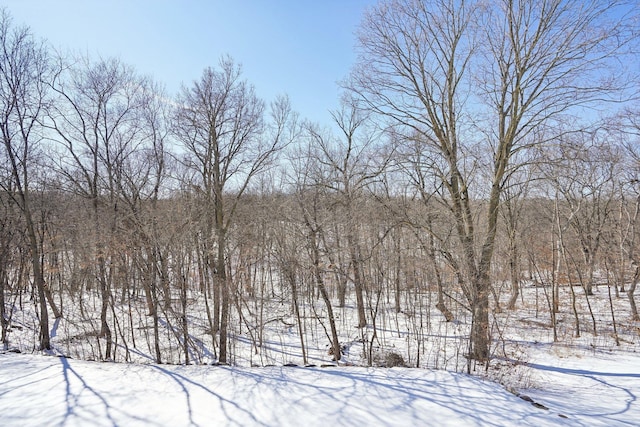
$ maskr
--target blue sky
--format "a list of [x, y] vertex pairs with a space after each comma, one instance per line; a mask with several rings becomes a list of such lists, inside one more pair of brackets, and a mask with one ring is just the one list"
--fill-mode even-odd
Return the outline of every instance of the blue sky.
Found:
[[355, 59], [355, 32], [366, 7], [375, 4], [375, 0], [103, 0], [0, 0], [0, 5], [7, 8], [17, 24], [27, 24], [36, 36], [47, 39], [54, 47], [108, 57], [114, 56], [133, 66], [141, 73], [150, 75], [164, 84], [170, 93], [176, 93], [182, 83], [189, 84], [200, 76], [204, 67], [217, 65], [221, 55], [228, 54], [237, 62], [242, 64], [245, 78], [255, 86], [259, 95], [268, 102], [284, 92], [290, 96], [294, 108], [304, 117], [326, 124], [330, 121], [327, 110], [337, 108], [340, 91], [337, 82], [347, 75]]

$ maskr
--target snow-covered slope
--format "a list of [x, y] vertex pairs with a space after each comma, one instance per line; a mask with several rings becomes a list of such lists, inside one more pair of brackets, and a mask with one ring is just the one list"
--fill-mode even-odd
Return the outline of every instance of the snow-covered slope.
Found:
[[421, 369], [334, 367], [294, 367], [238, 368], [202, 365], [198, 366], [143, 365], [89, 362], [64, 358], [6, 353], [0, 355], [0, 426], [132, 426], [139, 425], [162, 426], [213, 425], [266, 426], [357, 426], [386, 425], [409, 426], [536, 425], [638, 425], [640, 418], [640, 409], [636, 398], [640, 393], [638, 358], [617, 359], [609, 372], [612, 359], [603, 360], [589, 371], [580, 365], [580, 359], [571, 360], [571, 369], [555, 368], [553, 363], [533, 365], [533, 369], [543, 373], [545, 381], [554, 386], [552, 393], [542, 392], [530, 394], [536, 402], [550, 409], [541, 408], [510, 393], [497, 384], [459, 373]]

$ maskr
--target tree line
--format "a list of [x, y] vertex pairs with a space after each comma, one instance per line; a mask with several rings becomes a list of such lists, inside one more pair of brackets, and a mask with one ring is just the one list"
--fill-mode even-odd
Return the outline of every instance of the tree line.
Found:
[[[9, 346], [12, 316], [17, 307], [31, 303], [37, 310], [37, 348], [51, 349], [51, 322], [76, 309], [96, 323], [84, 338], [96, 344], [100, 359], [115, 359], [118, 346], [136, 345], [126, 332], [132, 305], [141, 299], [151, 326], [147, 344], [156, 362], [165, 359], [161, 346], [168, 321], [187, 364], [193, 341], [189, 333], [191, 302], [196, 296], [203, 303], [211, 343], [204, 343], [221, 363], [229, 363], [236, 330], [244, 328], [258, 347], [265, 301], [281, 298], [294, 314], [305, 355], [303, 311], [320, 300], [327, 319], [326, 333], [335, 359], [340, 359], [339, 324], [333, 309], [354, 302], [360, 330], [377, 323], [384, 307], [421, 316], [423, 293], [448, 322], [454, 319], [453, 301], [470, 313], [469, 358], [483, 362], [491, 356], [491, 313], [519, 309], [523, 282], [543, 287], [555, 338], [557, 314], [561, 308], [575, 312], [575, 335], [585, 329], [576, 310], [577, 298], [589, 299], [600, 284], [626, 295], [633, 319], [639, 320], [634, 296], [640, 272], [636, 235], [640, 205], [640, 164], [637, 66], [638, 54], [637, 10], [629, 3], [614, 1], [531, 0], [512, 1], [388, 0], [368, 9], [358, 30], [358, 60], [343, 84], [344, 94], [327, 125], [300, 119], [285, 96], [268, 103], [259, 98], [232, 58], [224, 57], [176, 95], [166, 93], [162, 85], [118, 60], [75, 55], [57, 56], [26, 27], [15, 26], [7, 9], [0, 15], [0, 96], [2, 144], [0, 175], [0, 315], [4, 347]], [[572, 291], [568, 306], [560, 298], [563, 285]]]

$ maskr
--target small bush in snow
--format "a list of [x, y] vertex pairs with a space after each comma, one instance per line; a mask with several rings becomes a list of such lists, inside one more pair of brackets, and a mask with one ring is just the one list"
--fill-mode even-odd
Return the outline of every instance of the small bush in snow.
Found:
[[384, 366], [388, 368], [395, 367], [407, 367], [407, 366], [403, 358], [400, 354], [393, 352], [389, 352], [385, 354], [384, 361]]

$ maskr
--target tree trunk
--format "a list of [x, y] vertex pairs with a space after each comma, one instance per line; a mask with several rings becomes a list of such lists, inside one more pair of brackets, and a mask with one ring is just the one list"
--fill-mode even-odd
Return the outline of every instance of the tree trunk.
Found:
[[145, 299], [147, 306], [148, 311], [147, 316], [157, 316], [156, 309], [155, 293], [152, 289], [152, 286], [155, 287], [156, 274], [156, 270], [155, 259], [154, 261], [155, 256], [151, 255], [150, 259], [147, 262], [147, 267], [146, 265], [147, 272], [146, 277], [143, 281], [143, 286], [145, 294]]
[[633, 321], [640, 321], [640, 318], [636, 304], [634, 296], [638, 281], [640, 281], [640, 267], [636, 267], [634, 275], [632, 282], [626, 292], [629, 301], [631, 312], [631, 317]]
[[450, 322], [454, 320], [454, 316], [451, 312], [446, 305], [444, 301], [444, 294], [442, 280], [439, 272], [436, 272], [436, 277], [438, 290], [438, 294], [437, 296], [438, 300], [435, 306], [443, 315], [446, 321]]
[[[325, 303], [329, 320], [332, 337], [332, 352], [335, 361], [339, 361], [341, 358], [341, 350], [338, 337], [337, 330], [335, 323], [335, 319], [330, 299], [326, 290], [320, 269], [319, 262], [319, 255], [316, 253], [314, 256], [314, 271], [316, 282], [323, 300]], [[317, 252], [317, 247], [314, 251]]]
[[99, 280], [101, 299], [101, 308], [100, 315], [101, 329], [98, 337], [104, 337], [106, 340], [106, 346], [104, 359], [109, 361], [112, 357], [112, 333], [108, 323], [107, 315], [109, 303], [109, 294], [110, 292], [105, 273], [105, 268], [103, 264], [104, 260], [102, 258], [99, 262], [101, 263], [100, 268], [100, 275]]
[[209, 301], [211, 297], [211, 282], [209, 272], [211, 271], [208, 251], [205, 246], [204, 251], [203, 251], [196, 240], [196, 246], [198, 253], [198, 268], [200, 283], [200, 287], [203, 294], [207, 319], [209, 325], [209, 329], [212, 339], [212, 345], [214, 356], [217, 357], [217, 345], [216, 341], [217, 327], [217, 322], [214, 322], [211, 311]]
[[316, 284], [326, 307], [330, 325], [332, 341], [331, 346], [335, 361], [339, 361], [341, 358], [341, 352], [334, 315], [330, 299], [326, 289], [320, 268], [320, 254], [318, 246], [318, 239], [317, 232], [309, 222], [308, 218], [305, 218], [310, 235], [310, 247], [313, 265], [313, 272]]
[[27, 231], [31, 253], [31, 262], [34, 276], [34, 280], [38, 297], [40, 312], [39, 326], [40, 332], [39, 331], [40, 350], [51, 350], [48, 315], [45, 291], [45, 282], [41, 268], [39, 248], [30, 209], [25, 198], [23, 196], [23, 210], [27, 225]]
[[[441, 273], [437, 262], [436, 255], [435, 239], [431, 234], [429, 237], [429, 247], [427, 252], [429, 255], [429, 259], [432, 265], [437, 285], [437, 302], [435, 306], [443, 315], [446, 321], [450, 322], [454, 320], [454, 316], [445, 304], [444, 297], [444, 291]], [[431, 227], [431, 220], [429, 220], [429, 227]]]
[[44, 288], [44, 292], [46, 300], [52, 310], [55, 319], [58, 319], [62, 317], [62, 312], [58, 308], [53, 297], [50, 286], [46, 283], [45, 282]]
[[39, 346], [40, 350], [51, 350], [47, 305], [45, 293], [45, 283], [40, 262], [40, 249], [33, 220], [30, 203], [30, 194], [28, 188], [26, 165], [23, 172], [24, 181], [20, 179], [20, 174], [18, 164], [11, 145], [11, 139], [4, 135], [4, 143], [11, 165], [11, 171], [16, 185], [16, 189], [19, 196], [19, 206], [25, 218], [27, 235], [29, 246], [35, 286], [37, 292], [40, 311], [39, 316]]
[[340, 273], [342, 272], [336, 272], [337, 282], [337, 287], [338, 307], [345, 307], [346, 298], [347, 284], [347, 275]]
[[222, 289], [224, 285], [225, 278], [220, 276], [217, 269], [214, 266], [213, 271], [213, 280], [214, 284], [213, 289], [213, 324], [214, 328], [212, 332], [215, 336], [220, 333], [221, 325], [220, 321], [221, 319], [221, 311]]
[[6, 317], [5, 304], [5, 291], [7, 280], [6, 275], [6, 271], [4, 265], [4, 260], [0, 260], [0, 341], [3, 345], [3, 350], [7, 350], [8, 346], [7, 333], [8, 322]]
[[349, 249], [350, 251], [351, 263], [353, 271], [353, 278], [355, 290], [358, 316], [358, 328], [363, 328], [367, 324], [364, 300], [364, 289], [362, 273], [362, 268], [360, 258], [360, 252], [354, 237], [349, 231], [348, 240]]
[[472, 328], [470, 338], [471, 342], [470, 355], [471, 359], [483, 362], [488, 360], [490, 355], [489, 312], [489, 277], [485, 275], [477, 280], [474, 284], [475, 294], [475, 299], [472, 305]]
[[507, 305], [507, 310], [515, 310], [518, 297], [519, 297], [520, 291], [519, 280], [520, 282], [519, 273], [518, 262], [519, 256], [519, 252], [516, 244], [513, 237], [510, 242], [509, 264], [511, 284], [511, 295]]
[[396, 253], [394, 281], [394, 300], [395, 304], [394, 308], [396, 313], [400, 313], [402, 311], [401, 302], [401, 272], [402, 260], [400, 246], [400, 239], [398, 235], [394, 240], [394, 249]]
[[[220, 339], [220, 345], [219, 362], [224, 364], [228, 362], [228, 330], [230, 297], [229, 292], [229, 288], [226, 275], [225, 254], [224, 248], [226, 240], [224, 230], [218, 229], [218, 246], [216, 266], [216, 284], [220, 297], [219, 305], [220, 321], [219, 327]], [[214, 301], [214, 317], [216, 309]]]
[[308, 363], [305, 345], [305, 335], [304, 335], [302, 319], [299, 307], [298, 297], [298, 293], [296, 279], [296, 275], [291, 266], [290, 265], [285, 267], [286, 269], [285, 275], [288, 279], [291, 287], [292, 293], [292, 299], [293, 307], [297, 322], [298, 327], [298, 331], [300, 338], [301, 349], [303, 360], [303, 365]]
[[156, 279], [154, 278], [150, 287], [152, 306], [148, 308], [150, 308], [150, 312], [152, 316], [153, 324], [154, 346], [155, 356], [155, 360], [158, 364], [162, 363], [160, 346], [159, 329], [158, 304], [157, 292]]
[[[185, 365], [190, 365], [189, 348], [189, 337], [187, 315], [187, 280], [185, 271], [180, 271], [180, 290], [181, 310], [181, 314], [183, 349], [185, 356]], [[187, 269], [187, 265], [182, 265], [180, 270]]]

